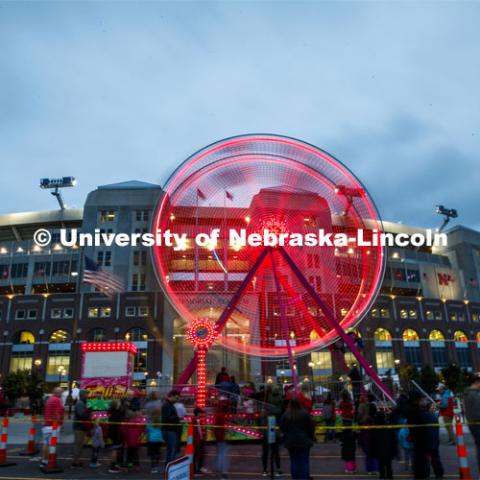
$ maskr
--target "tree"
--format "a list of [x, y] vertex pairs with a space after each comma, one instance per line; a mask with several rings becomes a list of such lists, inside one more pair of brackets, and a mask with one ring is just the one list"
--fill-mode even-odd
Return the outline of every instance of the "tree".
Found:
[[447, 387], [456, 393], [462, 392], [473, 380], [474, 375], [470, 372], [465, 369], [460, 368], [457, 364], [451, 364], [447, 367], [441, 370], [443, 380]]
[[418, 381], [419, 377], [417, 368], [413, 365], [409, 364], [399, 366], [399, 377], [401, 388], [406, 391], [411, 391], [412, 387], [411, 381], [413, 380]]
[[419, 384], [426, 393], [430, 394], [434, 393], [436, 388], [439, 381], [439, 377], [432, 367], [428, 365], [426, 365], [421, 368], [419, 379]]
[[14, 405], [17, 399], [23, 394], [27, 391], [27, 383], [28, 371], [18, 371], [14, 372], [9, 372], [5, 377], [3, 383], [3, 387], [5, 396], [7, 397], [10, 404]]

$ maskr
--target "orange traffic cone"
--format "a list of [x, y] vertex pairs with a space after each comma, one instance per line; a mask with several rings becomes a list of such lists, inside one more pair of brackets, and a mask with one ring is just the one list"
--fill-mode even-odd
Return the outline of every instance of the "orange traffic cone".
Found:
[[459, 460], [459, 478], [466, 480], [473, 480], [473, 478], [468, 465], [467, 451], [465, 446], [463, 428], [460, 417], [457, 414], [455, 417], [456, 428], [457, 446], [457, 453]]
[[4, 416], [3, 421], [0, 437], [0, 467], [4, 467], [16, 465], [15, 463], [7, 461], [7, 449], [8, 433], [8, 429], [9, 421], [8, 416]]
[[35, 434], [36, 430], [35, 426], [36, 422], [36, 418], [33, 414], [31, 418], [32, 423], [29, 429], [28, 436], [27, 445], [26, 450], [19, 453], [19, 455], [26, 456], [30, 456], [35, 455], [40, 451], [36, 448], [35, 441]]
[[64, 470], [60, 468], [57, 463], [57, 456], [56, 452], [57, 444], [57, 422], [55, 421], [52, 426], [52, 434], [50, 440], [48, 455], [48, 461], [47, 465], [41, 465], [41, 469], [43, 473], [60, 473]]
[[194, 479], [194, 447], [193, 443], [194, 439], [193, 440], [194, 432], [194, 425], [189, 423], [187, 427], [187, 441], [186, 445], [185, 454], [189, 459], [190, 465], [190, 474], [189, 476], [190, 480]]

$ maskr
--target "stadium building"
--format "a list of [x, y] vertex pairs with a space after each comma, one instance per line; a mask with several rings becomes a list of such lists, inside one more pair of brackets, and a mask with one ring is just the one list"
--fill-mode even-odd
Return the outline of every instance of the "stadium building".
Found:
[[[78, 380], [80, 373], [80, 343], [85, 342], [126, 340], [135, 342], [138, 349], [135, 364], [134, 380], [140, 385], [170, 382], [181, 372], [191, 358], [192, 350], [185, 338], [185, 323], [172, 308], [159, 287], [148, 248], [108, 246], [67, 248], [59, 244], [60, 228], [76, 228], [83, 232], [149, 232], [155, 207], [162, 193], [161, 186], [135, 181], [99, 186], [88, 195], [84, 208], [0, 215], [0, 342], [1, 376], [11, 371], [37, 369], [50, 385]], [[430, 365], [438, 370], [452, 363], [471, 370], [480, 370], [480, 232], [457, 225], [448, 231], [448, 246], [432, 250], [428, 248], [389, 248], [385, 277], [379, 297], [356, 331], [363, 341], [365, 355], [381, 374], [394, 373], [401, 364]], [[240, 252], [225, 252], [226, 274], [207, 250], [197, 253], [188, 245], [171, 260], [182, 281], [192, 281], [199, 300], [199, 307], [208, 309], [208, 295], [230, 295], [243, 279], [251, 261]], [[267, 362], [249, 357], [247, 344], [244, 354], [228, 352], [220, 347], [213, 347], [208, 358], [208, 371], [213, 376], [223, 364], [240, 380], [289, 379], [288, 362]], [[297, 359], [297, 368], [300, 375], [319, 380], [338, 372], [338, 367], [329, 350], [325, 349]], [[111, 272], [123, 281], [125, 291], [109, 298], [84, 281], [85, 258], [92, 260], [102, 271]], [[320, 292], [322, 279], [312, 275], [320, 259], [305, 255], [305, 274]], [[384, 231], [392, 233], [425, 233], [424, 229], [384, 221]], [[47, 228], [52, 234], [52, 243], [42, 249], [33, 242], [33, 233], [40, 228]], [[181, 275], [182, 270], [190, 270], [196, 260], [199, 270], [191, 280]], [[199, 221], [210, 216], [208, 206], [199, 210]], [[232, 218], [242, 218], [241, 212], [232, 212]], [[347, 363], [354, 362], [348, 351], [345, 356]], [[276, 306], [266, 304], [274, 316]], [[340, 304], [337, 315], [343, 314]]]

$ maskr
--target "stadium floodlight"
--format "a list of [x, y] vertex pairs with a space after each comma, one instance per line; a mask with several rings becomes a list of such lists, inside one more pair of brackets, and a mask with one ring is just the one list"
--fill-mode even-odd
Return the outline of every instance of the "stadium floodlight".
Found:
[[438, 231], [441, 232], [446, 226], [452, 218], [456, 218], [458, 217], [458, 213], [456, 209], [450, 209], [446, 208], [442, 205], [437, 205], [436, 208], [436, 213], [444, 216], [444, 220], [441, 226]]
[[63, 199], [59, 190], [60, 188], [73, 187], [76, 185], [76, 179], [72, 176], [68, 176], [64, 177], [55, 179], [45, 178], [40, 179], [40, 188], [45, 189], [52, 189], [51, 194], [56, 197], [61, 210], [65, 209], [65, 205]]

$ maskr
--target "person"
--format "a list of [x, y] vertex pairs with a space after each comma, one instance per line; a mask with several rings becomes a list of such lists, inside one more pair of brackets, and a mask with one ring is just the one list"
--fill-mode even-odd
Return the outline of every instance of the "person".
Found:
[[388, 428], [391, 424], [389, 416], [383, 412], [377, 412], [374, 418], [374, 424], [380, 428], [374, 428], [373, 435], [373, 450], [378, 461], [378, 471], [380, 479], [393, 479], [393, 472], [392, 463], [397, 454], [397, 446], [398, 444], [396, 431], [392, 428]]
[[139, 471], [140, 467], [139, 449], [141, 444], [141, 439], [142, 435], [145, 430], [145, 421], [141, 411], [137, 410], [125, 418], [121, 427], [122, 435], [124, 439], [126, 448], [126, 456], [127, 468], [132, 468], [133, 466], [134, 471]]
[[342, 421], [342, 425], [346, 426], [350, 426], [353, 424], [354, 414], [354, 405], [352, 399], [348, 390], [342, 390], [340, 397], [339, 408]]
[[140, 410], [141, 408], [140, 400], [139, 399], [136, 395], [134, 390], [130, 389], [128, 389], [123, 400], [123, 407], [127, 415], [131, 415], [130, 411], [131, 412], [136, 412]]
[[202, 408], [196, 407], [193, 412], [193, 417], [194, 433], [193, 437], [194, 453], [194, 472], [197, 476], [208, 472], [204, 465], [205, 455], [205, 447], [207, 439], [207, 435], [204, 416], [205, 412]]
[[182, 429], [180, 418], [175, 407], [175, 403], [179, 400], [180, 392], [174, 389], [169, 392], [162, 406], [161, 412], [162, 422], [162, 432], [164, 440], [166, 444], [166, 456], [165, 463], [166, 465], [177, 457], [179, 449], [179, 439]]
[[90, 416], [90, 411], [87, 407], [86, 401], [88, 392], [82, 389], [79, 393], [79, 397], [74, 407], [74, 419], [73, 423], [74, 439], [73, 450], [72, 467], [81, 467], [82, 465], [80, 458], [86, 435], [92, 425], [89, 424]]
[[437, 391], [439, 395], [439, 400], [437, 403], [439, 410], [439, 416], [442, 420], [444, 424], [448, 434], [448, 441], [449, 445], [455, 445], [455, 441], [453, 429], [454, 405], [454, 399], [452, 391], [445, 386], [442, 382], [437, 387]]
[[114, 398], [110, 403], [108, 413], [108, 434], [111, 441], [112, 456], [109, 471], [109, 473], [120, 473], [120, 468], [123, 462], [124, 449], [120, 426], [124, 419], [124, 411], [121, 407], [120, 401]]
[[100, 452], [105, 446], [102, 427], [100, 423], [100, 419], [99, 417], [94, 420], [94, 425], [91, 434], [91, 455], [90, 468], [96, 468], [100, 466], [98, 460]]
[[359, 425], [365, 427], [360, 429], [359, 436], [359, 443], [365, 455], [365, 469], [368, 475], [378, 472], [378, 462], [374, 445], [374, 430], [370, 427], [374, 424], [374, 420], [376, 413], [376, 408], [371, 398], [365, 394], [361, 394], [359, 401], [359, 406], [357, 412], [357, 417]]
[[228, 478], [229, 461], [228, 454], [228, 445], [226, 441], [226, 430], [225, 426], [229, 403], [227, 398], [220, 398], [217, 405], [214, 420], [215, 427], [214, 430], [214, 434], [216, 442], [217, 456], [216, 463], [217, 471], [223, 480]]
[[302, 383], [299, 394], [298, 393], [298, 398], [302, 407], [303, 408], [310, 414], [313, 408], [313, 402], [311, 394], [311, 389], [309, 384], [305, 382], [306, 383]]
[[43, 444], [42, 449], [42, 456], [41, 465], [48, 465], [48, 455], [50, 440], [53, 429], [53, 423], [56, 422], [58, 428], [57, 431], [57, 442], [60, 435], [60, 431], [63, 426], [65, 412], [62, 400], [63, 390], [60, 386], [54, 389], [53, 393], [46, 402], [44, 408], [44, 419], [42, 427], [42, 440]]
[[[398, 436], [398, 443], [403, 452], [404, 468], [406, 472], [412, 471], [413, 463], [413, 445], [410, 439], [410, 431], [408, 427], [403, 427], [399, 429]], [[399, 425], [406, 424], [406, 419], [403, 417], [398, 420]]]
[[325, 440], [326, 442], [331, 440], [334, 441], [335, 439], [335, 429], [334, 429], [336, 418], [336, 412], [335, 401], [331, 392], [329, 392], [326, 397], [323, 403], [323, 416], [325, 423], [326, 427], [333, 427], [331, 428], [327, 428]]
[[409, 404], [407, 410], [407, 424], [417, 426], [410, 429], [410, 438], [413, 445], [413, 474], [415, 479], [425, 479], [429, 477], [428, 454], [428, 433], [426, 427], [422, 426], [426, 423], [423, 406], [426, 399], [420, 392], [412, 391], [409, 396]]
[[465, 413], [468, 426], [474, 440], [476, 448], [477, 461], [479, 472], [480, 470], [480, 376], [476, 375], [474, 378], [470, 386], [465, 391], [464, 395]]
[[304, 480], [310, 478], [310, 464], [309, 460], [310, 450], [314, 443], [314, 423], [308, 412], [303, 409], [297, 397], [291, 399], [285, 412], [280, 419], [280, 429], [284, 437], [284, 444], [288, 451], [290, 457], [291, 475], [293, 479], [300, 479]]
[[215, 384], [216, 386], [223, 382], [230, 382], [230, 377], [228, 373], [227, 372], [226, 367], [221, 367], [221, 368], [220, 372], [218, 372], [216, 377]]
[[155, 474], [159, 472], [159, 465], [161, 453], [161, 447], [163, 443], [163, 438], [161, 426], [161, 407], [150, 410], [146, 429], [147, 435], [147, 449], [151, 464], [151, 473]]
[[356, 440], [354, 432], [351, 428], [345, 428], [341, 435], [341, 458], [344, 462], [345, 468], [345, 473], [350, 474], [356, 473]]
[[150, 423], [151, 419], [152, 412], [155, 410], [161, 409], [162, 405], [162, 401], [159, 397], [159, 394], [157, 390], [152, 390], [148, 395], [145, 403], [143, 407], [143, 411], [147, 420], [147, 423]]
[[357, 403], [362, 389], [362, 376], [357, 364], [354, 364], [348, 374], [348, 377], [351, 379], [353, 398], [356, 404]]
[[279, 449], [279, 437], [277, 431], [275, 431], [273, 440], [269, 438], [268, 424], [269, 416], [271, 416], [275, 418], [276, 423], [278, 423], [279, 418], [272, 413], [274, 412], [269, 412], [270, 408], [266, 408], [261, 418], [261, 426], [265, 427], [262, 438], [262, 456], [263, 476], [267, 476], [269, 469], [269, 455], [271, 455], [270, 459], [272, 467], [275, 466], [276, 470], [276, 476], [284, 475], [281, 469], [281, 463]]
[[424, 399], [421, 406], [424, 411], [424, 416], [427, 432], [427, 459], [429, 463], [428, 465], [428, 476], [430, 476], [430, 464], [432, 468], [435, 478], [443, 478], [444, 472], [444, 468], [442, 464], [439, 452], [439, 447], [440, 443], [438, 421], [438, 417], [434, 412], [435, 406], [428, 399]]

